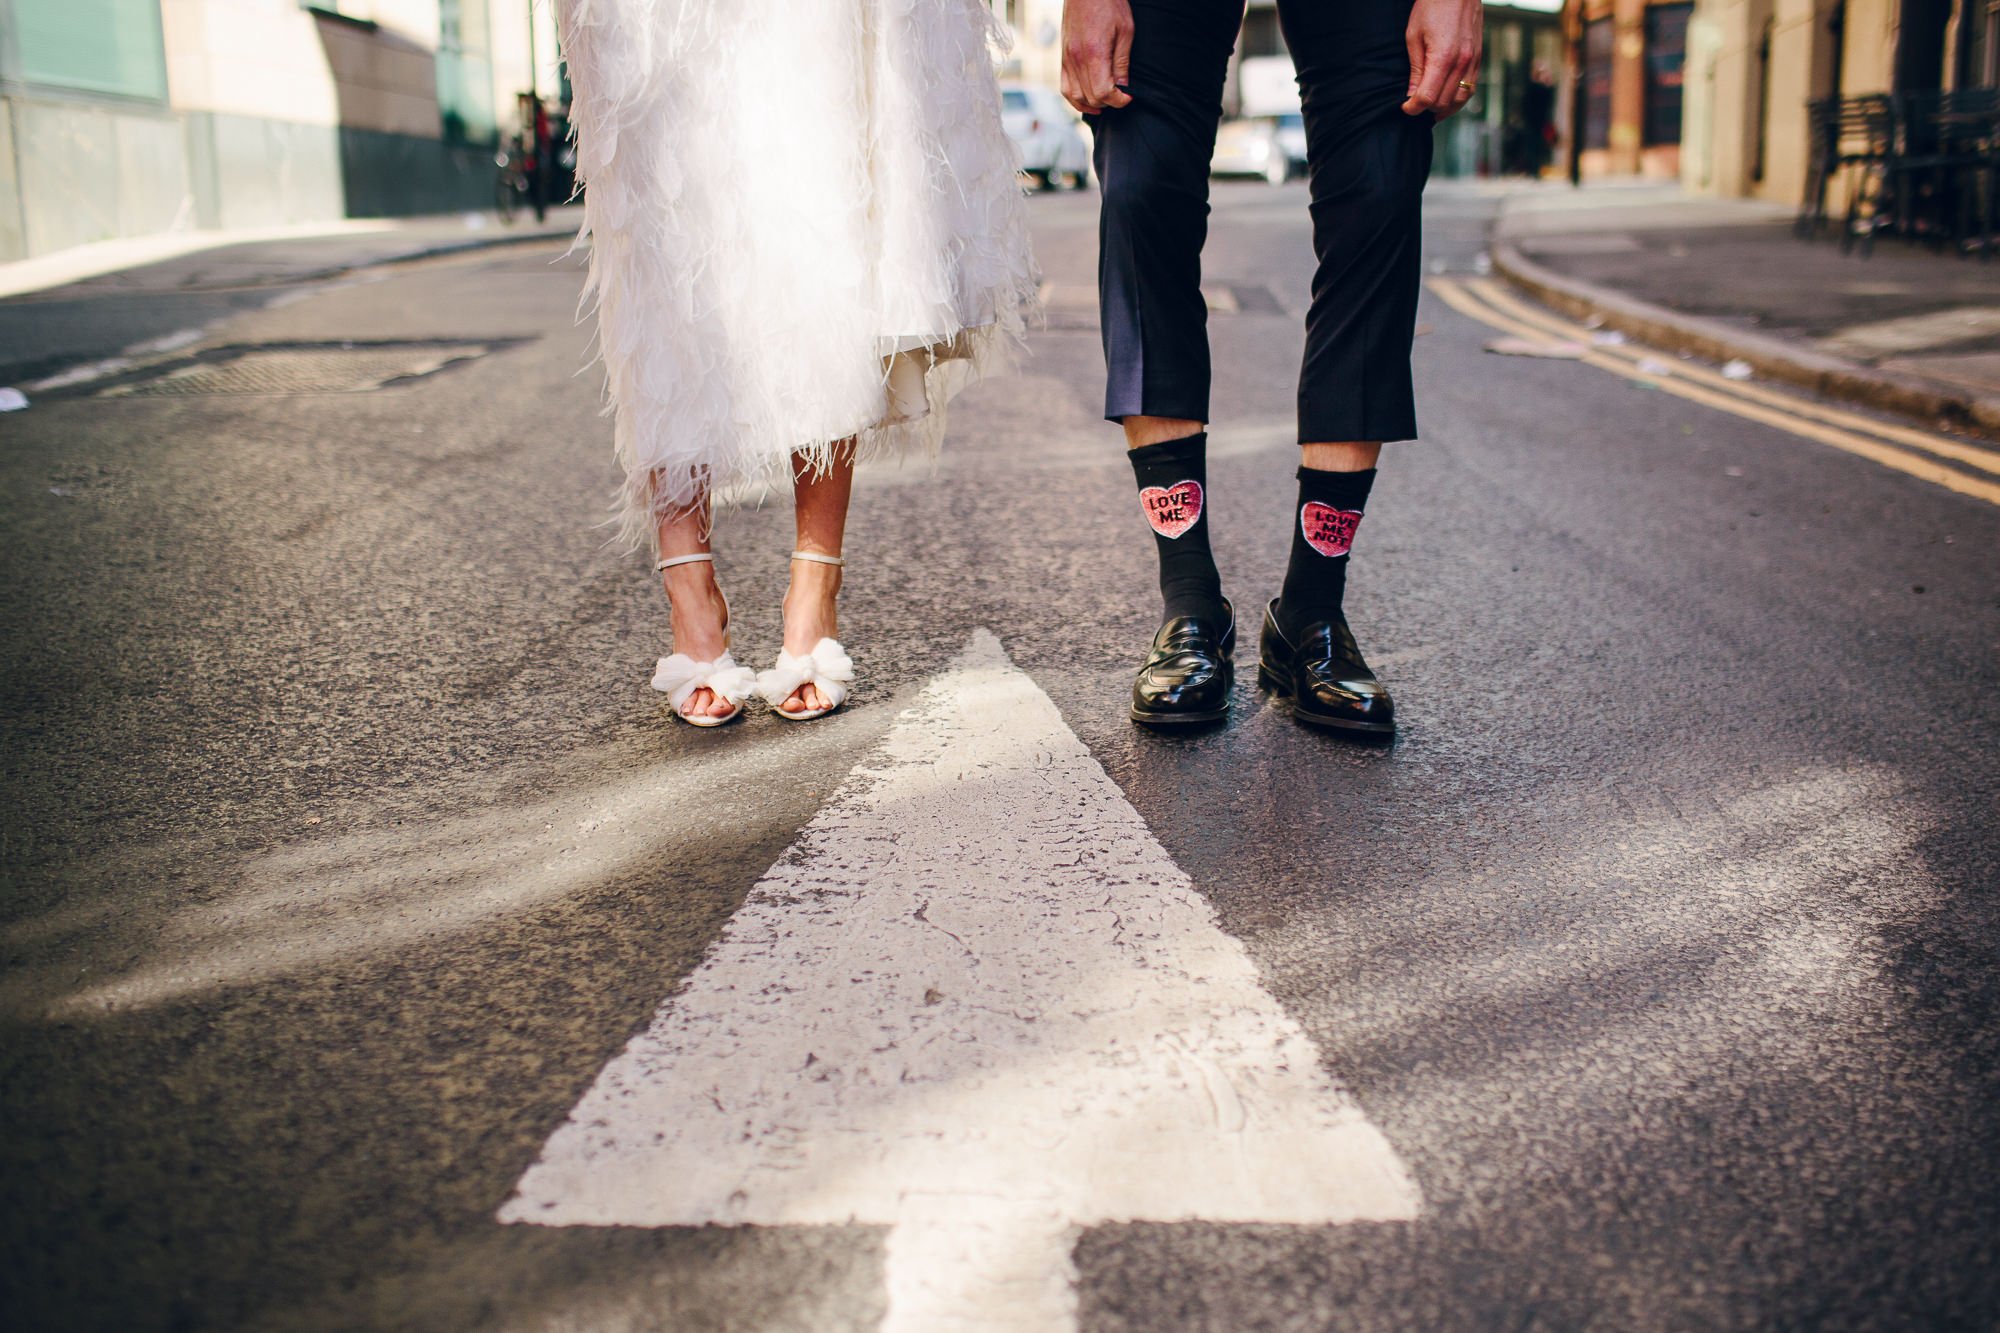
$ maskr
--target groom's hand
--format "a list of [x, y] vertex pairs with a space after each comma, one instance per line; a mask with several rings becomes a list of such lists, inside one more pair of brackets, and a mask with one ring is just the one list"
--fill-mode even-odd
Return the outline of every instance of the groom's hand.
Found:
[[1107, 108], [1122, 108], [1133, 100], [1123, 87], [1128, 79], [1134, 24], [1128, 0], [1065, 0], [1062, 18], [1063, 51], [1061, 80], [1063, 97], [1079, 112], [1089, 116]]
[[1401, 109], [1410, 116], [1433, 110], [1440, 121], [1458, 111], [1471, 99], [1480, 64], [1483, 36], [1483, 14], [1480, 0], [1415, 0], [1406, 32], [1406, 40], [1411, 69], [1407, 95]]

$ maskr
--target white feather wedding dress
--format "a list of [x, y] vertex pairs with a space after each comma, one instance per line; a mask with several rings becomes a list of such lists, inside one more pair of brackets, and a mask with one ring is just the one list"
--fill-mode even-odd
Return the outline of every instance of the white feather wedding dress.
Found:
[[857, 436], [860, 457], [936, 451], [947, 397], [1016, 346], [1036, 287], [1013, 151], [1000, 126], [992, 52], [1002, 33], [980, 0], [564, 0], [559, 6], [590, 246], [589, 300], [594, 297], [623, 482], [623, 536], [648, 541], [659, 514], [688, 503], [704, 485], [723, 493], [760, 482], [788, 484], [793, 451], [823, 459], [836, 441]]

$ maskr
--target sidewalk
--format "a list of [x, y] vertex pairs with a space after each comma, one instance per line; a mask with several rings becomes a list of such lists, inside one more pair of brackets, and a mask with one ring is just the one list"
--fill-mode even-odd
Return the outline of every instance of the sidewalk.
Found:
[[1491, 245], [1494, 268], [1519, 287], [1565, 313], [1594, 320], [1663, 350], [1748, 363], [1757, 375], [1849, 401], [2000, 436], [2000, 262], [1986, 263], [1885, 240], [1869, 258], [1843, 253], [1832, 235], [1806, 242], [1791, 234], [1792, 207], [1758, 201], [1692, 197], [1673, 186], [1550, 186], [1512, 195], [1504, 202]]
[[281, 228], [229, 231], [189, 231], [102, 242], [0, 265], [0, 300], [62, 291], [68, 297], [120, 292], [210, 291], [272, 285], [331, 277], [347, 271], [471, 249], [574, 235], [583, 220], [581, 206], [553, 208], [541, 224], [525, 213], [509, 224], [490, 212], [384, 219], [355, 219]]

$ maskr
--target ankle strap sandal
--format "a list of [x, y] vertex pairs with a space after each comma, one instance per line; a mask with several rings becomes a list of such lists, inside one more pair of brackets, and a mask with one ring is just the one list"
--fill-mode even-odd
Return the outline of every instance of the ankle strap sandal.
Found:
[[[756, 676], [757, 693], [768, 703], [776, 715], [789, 721], [808, 721], [823, 717], [842, 706], [856, 674], [853, 662], [838, 640], [825, 636], [805, 655], [781, 651], [774, 667]], [[828, 702], [822, 707], [791, 712], [781, 705], [805, 685], [813, 685]], [[794, 551], [791, 558], [836, 567], [844, 566], [844, 558], [803, 551]]]
[[[691, 725], [704, 728], [720, 726], [740, 716], [743, 703], [756, 688], [756, 674], [737, 664], [727, 650], [711, 661], [697, 661], [682, 652], [659, 658], [651, 684], [653, 689], [666, 693], [675, 716]], [[692, 716], [682, 710], [686, 700], [698, 690], [709, 689], [717, 698], [730, 705], [730, 711], [720, 716]], [[682, 565], [715, 561], [711, 552], [662, 559], [656, 563], [656, 572]], [[729, 617], [728, 599], [724, 595], [725, 644]]]

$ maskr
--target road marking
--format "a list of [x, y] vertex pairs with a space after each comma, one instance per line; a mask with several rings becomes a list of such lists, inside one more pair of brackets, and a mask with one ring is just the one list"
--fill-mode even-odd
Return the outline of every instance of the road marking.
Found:
[[[1674, 374], [1731, 394], [1825, 423], [1900, 443], [1989, 472], [2000, 475], [2000, 451], [1972, 445], [1949, 437], [1905, 427], [1775, 391], [1754, 383], [1732, 380], [1696, 362], [1675, 361]], [[1545, 328], [1561, 338], [1590, 344], [1590, 330], [1514, 298], [1493, 279], [1479, 279], [1466, 284], [1485, 302], [1500, 311]], [[1659, 357], [1663, 354], [1627, 343], [1606, 348], [1609, 355], [1634, 362]]]
[[699, 967], [588, 1091], [499, 1212], [501, 1221], [553, 1225], [887, 1225], [888, 1331], [1074, 1329], [1073, 1239], [1081, 1226], [1130, 1219], [1317, 1224], [1414, 1218], [1420, 1194], [1387, 1141], [1324, 1070], [1311, 1040], [1260, 985], [1253, 965], [1043, 693], [982, 629], [754, 888]]
[[29, 383], [26, 387], [30, 390], [43, 392], [89, 382], [123, 372], [131, 368], [134, 362], [129, 358], [120, 356], [77, 365], [51, 376]]
[[[1743, 386], [1724, 380], [1727, 389], [1713, 389], [1690, 381], [1697, 377], [1683, 372], [1704, 369], [1676, 361], [1670, 374], [1651, 373], [1630, 360], [1609, 354], [1609, 349], [1591, 348], [1580, 362], [1665, 392], [1853, 454], [1968, 496], [2000, 506], [2000, 486], [1850, 430], [1839, 429], [1808, 418], [1798, 401], [1757, 387], [1758, 400], [1740, 392]], [[1488, 306], [1461, 282], [1433, 277], [1428, 284], [1433, 292], [1458, 312], [1495, 328], [1545, 342], [1556, 339], [1551, 331]], [[1637, 360], [1660, 359], [1661, 353], [1642, 348], [1630, 348]], [[1944, 456], [1952, 442], [1938, 440], [1929, 451]], [[1588, 336], [1587, 331], [1577, 329], [1566, 337]]]
[[121, 355], [128, 357], [155, 355], [176, 351], [200, 341], [205, 333], [205, 327], [192, 327], [179, 330], [134, 344], [123, 349]]

